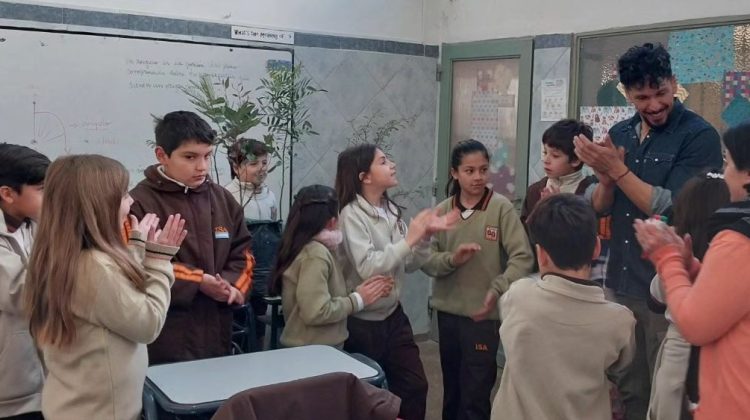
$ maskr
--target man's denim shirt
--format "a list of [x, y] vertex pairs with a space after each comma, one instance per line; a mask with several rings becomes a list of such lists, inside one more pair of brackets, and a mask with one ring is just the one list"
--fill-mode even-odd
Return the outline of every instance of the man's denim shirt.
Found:
[[672, 198], [688, 179], [704, 169], [722, 167], [722, 156], [719, 135], [710, 124], [675, 100], [675, 104], [666, 124], [659, 128], [652, 128], [648, 136], [640, 144], [639, 135], [641, 119], [639, 114], [612, 127], [608, 133], [616, 146], [623, 146], [626, 151], [625, 164], [638, 178], [654, 187], [651, 203], [651, 214], [644, 213], [617, 187], [612, 208], [612, 239], [610, 243], [610, 256], [605, 286], [614, 289], [617, 293], [644, 299], [649, 296], [649, 286], [655, 273], [653, 265], [642, 258], [642, 250], [636, 239], [633, 224], [635, 219], [644, 219], [663, 212], [671, 206]]

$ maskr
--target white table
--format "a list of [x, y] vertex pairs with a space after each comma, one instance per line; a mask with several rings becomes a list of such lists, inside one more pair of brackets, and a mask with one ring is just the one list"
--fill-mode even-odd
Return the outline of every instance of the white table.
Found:
[[147, 419], [157, 419], [156, 403], [169, 412], [177, 414], [197, 414], [215, 411], [227, 399], [235, 394], [248, 389], [306, 378], [334, 372], [346, 372], [379, 386], [383, 383], [384, 373], [375, 362], [361, 355], [351, 355], [332, 347], [320, 345], [309, 345], [300, 347], [288, 348], [209, 359], [153, 366], [148, 369], [144, 392], [144, 409]]

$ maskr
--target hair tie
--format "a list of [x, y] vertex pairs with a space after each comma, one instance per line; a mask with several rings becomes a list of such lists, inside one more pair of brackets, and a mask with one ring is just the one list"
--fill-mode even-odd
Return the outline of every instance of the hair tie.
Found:
[[707, 172], [706, 174], [706, 178], [709, 179], [724, 179], [724, 174], [716, 172]]

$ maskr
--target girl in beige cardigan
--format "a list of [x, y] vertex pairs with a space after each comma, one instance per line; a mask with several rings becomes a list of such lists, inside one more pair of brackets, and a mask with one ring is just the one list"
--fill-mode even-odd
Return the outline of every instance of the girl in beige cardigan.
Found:
[[143, 384], [148, 363], [146, 344], [154, 340], [162, 329], [170, 299], [170, 286], [175, 281], [170, 261], [187, 233], [180, 215], [170, 216], [161, 230], [157, 230], [158, 219], [150, 213], [140, 221], [131, 216], [129, 240], [127, 246], [121, 235], [132, 201], [127, 192], [129, 172], [118, 162], [99, 155], [73, 155], [57, 159], [49, 168], [46, 179], [45, 194], [36, 242], [30, 258], [25, 301], [30, 318], [30, 330], [42, 352], [48, 375], [42, 394], [42, 411], [46, 419], [136, 419], [140, 417]]

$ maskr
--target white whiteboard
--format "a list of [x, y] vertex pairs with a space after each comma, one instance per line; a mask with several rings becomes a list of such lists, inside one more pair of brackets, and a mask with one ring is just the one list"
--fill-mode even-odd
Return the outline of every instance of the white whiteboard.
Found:
[[[168, 112], [181, 109], [195, 111], [179, 87], [206, 74], [241, 81], [246, 89], [254, 90], [267, 73], [267, 63], [272, 60], [292, 62], [292, 52], [93, 35], [85, 35], [0, 29], [0, 141], [28, 145], [52, 158], [69, 153], [97, 153], [112, 157], [123, 163], [130, 173], [132, 186], [141, 180], [146, 167], [156, 162], [153, 150], [145, 141], [153, 138], [153, 115], [161, 116]], [[222, 154], [218, 158], [219, 182], [225, 184], [230, 180], [226, 156]], [[279, 196], [281, 172], [280, 168], [268, 176], [269, 185]], [[262, 127], [256, 127], [247, 134], [258, 139], [264, 132]], [[288, 203], [288, 184], [281, 199]]]

